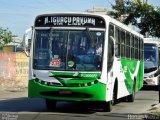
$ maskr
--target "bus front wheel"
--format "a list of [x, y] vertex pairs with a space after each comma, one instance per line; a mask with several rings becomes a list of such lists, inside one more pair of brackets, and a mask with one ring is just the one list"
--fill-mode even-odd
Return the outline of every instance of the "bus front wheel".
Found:
[[49, 99], [46, 99], [45, 102], [46, 102], [46, 106], [48, 110], [55, 110], [57, 101]]
[[101, 105], [102, 111], [107, 112], [111, 112], [112, 110], [112, 101], [108, 101], [110, 102], [101, 102]]

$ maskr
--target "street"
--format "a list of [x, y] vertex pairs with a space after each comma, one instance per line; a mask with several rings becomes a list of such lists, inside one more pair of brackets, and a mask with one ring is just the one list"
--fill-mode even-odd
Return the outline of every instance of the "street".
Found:
[[[113, 111], [109, 113], [107, 112], [102, 112], [93, 108], [87, 109], [79, 103], [71, 102], [72, 103], [64, 102], [58, 102], [56, 111], [47, 111], [45, 106], [45, 102], [43, 99], [27, 98], [27, 90], [21, 91], [23, 92], [9, 91], [1, 91], [0, 94], [0, 120], [3, 120], [6, 118], [14, 118], [20, 120], [42, 120], [46, 119], [47, 120], [56, 119], [60, 120], [67, 119], [71, 120], [75, 119], [79, 119], [83, 120], [88, 119], [92, 119], [94, 120], [99, 119], [103, 120], [103, 119], [107, 120], [108, 119], [112, 120], [117, 119], [121, 120], [128, 119], [132, 119], [136, 117], [137, 119], [142, 118], [146, 118], [145, 113], [149, 112], [148, 110], [153, 106], [157, 104], [158, 104], [158, 91], [150, 89], [148, 90], [143, 90], [139, 91], [136, 95], [136, 99], [134, 103], [125, 102], [122, 100], [117, 104], [113, 107]], [[2, 119], [1, 118], [2, 115]]]

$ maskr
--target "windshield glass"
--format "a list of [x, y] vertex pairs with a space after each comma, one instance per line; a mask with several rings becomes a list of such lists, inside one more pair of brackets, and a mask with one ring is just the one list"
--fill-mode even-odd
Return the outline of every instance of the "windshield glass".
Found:
[[153, 69], [158, 67], [158, 49], [155, 45], [145, 44], [144, 45], [144, 58], [145, 62], [144, 60], [145, 64], [144, 63], [145, 67], [144, 65], [145, 69]]
[[104, 39], [104, 31], [89, 31], [88, 29], [84, 30], [53, 30], [49, 29], [51, 30], [36, 30], [35, 34], [34, 53], [34, 58], [33, 63], [34, 69], [41, 69], [62, 70], [69, 70], [88, 71], [97, 71], [101, 70], [102, 66], [102, 51]]

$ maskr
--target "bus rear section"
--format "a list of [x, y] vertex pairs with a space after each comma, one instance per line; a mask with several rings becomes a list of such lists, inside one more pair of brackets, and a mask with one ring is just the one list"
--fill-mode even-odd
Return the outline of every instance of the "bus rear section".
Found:
[[159, 83], [160, 72], [159, 65], [159, 40], [151, 38], [145, 38], [144, 43], [145, 41], [144, 46], [144, 85], [155, 86], [157, 86]]

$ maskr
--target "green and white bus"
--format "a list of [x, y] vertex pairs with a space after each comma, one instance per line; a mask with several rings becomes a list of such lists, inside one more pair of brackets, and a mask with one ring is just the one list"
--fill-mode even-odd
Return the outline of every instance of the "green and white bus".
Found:
[[52, 14], [43, 14], [36, 17], [34, 25], [32, 28], [32, 41], [30, 51], [29, 77], [28, 92], [28, 97], [45, 98], [48, 109], [52, 109], [56, 107], [56, 101], [80, 101], [94, 103], [98, 104], [105, 111], [111, 111], [112, 106], [118, 98], [127, 97], [128, 101], [133, 102], [134, 100], [135, 93], [141, 89], [143, 85], [144, 66], [143, 53], [143, 36], [121, 23], [106, 15], [100, 15], [85, 13], [56, 13]]

